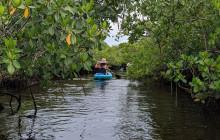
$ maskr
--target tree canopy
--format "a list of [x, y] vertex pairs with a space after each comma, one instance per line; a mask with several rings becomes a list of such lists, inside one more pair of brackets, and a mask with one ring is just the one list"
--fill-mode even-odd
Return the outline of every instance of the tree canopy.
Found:
[[116, 1], [102, 0], [79, 0], [77, 1], [67, 0], [3, 0], [0, 3], [0, 37], [0, 56], [1, 73], [4, 78], [15, 76], [18, 77], [31, 77], [36, 76], [36, 77], [48, 80], [55, 76], [64, 78], [77, 76], [77, 72], [83, 69], [89, 70], [91, 65], [92, 65], [91, 60], [88, 56], [88, 53], [93, 53], [93, 50], [102, 46], [110, 27], [109, 21], [117, 21], [119, 13], [122, 11], [123, 7], [120, 0]]

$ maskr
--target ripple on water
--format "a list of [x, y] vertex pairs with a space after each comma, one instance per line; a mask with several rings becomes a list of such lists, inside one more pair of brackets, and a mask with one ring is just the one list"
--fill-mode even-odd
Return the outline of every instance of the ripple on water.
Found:
[[188, 99], [186, 94], [178, 93], [178, 102], [176, 107], [175, 96], [170, 96], [170, 91], [165, 88], [147, 85], [147, 87], [137, 82], [132, 82], [125, 79], [114, 79], [106, 81], [95, 81], [91, 79], [84, 78], [83, 81], [86, 92], [86, 97], [81, 82], [77, 79], [70, 81], [63, 81], [54, 84], [47, 90], [43, 89], [40, 93], [36, 94], [36, 98], [39, 108], [37, 118], [33, 119], [21, 117], [19, 122], [19, 115], [29, 115], [34, 112], [32, 103], [30, 99], [25, 99], [21, 110], [18, 115], [12, 116], [5, 115], [11, 110], [8, 107], [0, 116], [1, 121], [0, 125], [5, 127], [0, 127], [0, 135], [9, 135], [9, 139], [25, 139], [29, 138], [53, 140], [54, 139], [77, 140], [81, 139], [86, 140], [130, 140], [167, 139], [215, 139], [219, 138], [220, 122], [220, 118], [218, 113], [214, 119], [206, 118], [200, 106], [193, 103]]

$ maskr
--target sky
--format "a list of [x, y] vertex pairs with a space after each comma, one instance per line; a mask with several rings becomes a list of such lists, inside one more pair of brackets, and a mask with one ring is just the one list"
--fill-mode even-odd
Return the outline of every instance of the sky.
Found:
[[110, 37], [107, 37], [105, 40], [105, 41], [109, 46], [118, 45], [121, 43], [126, 42], [128, 42], [128, 36], [126, 36], [120, 37], [118, 41], [114, 40], [116, 39], [115, 35], [116, 36], [119, 30], [118, 29], [118, 24], [116, 23], [110, 23], [111, 27], [112, 25], [112, 30], [110, 30]]

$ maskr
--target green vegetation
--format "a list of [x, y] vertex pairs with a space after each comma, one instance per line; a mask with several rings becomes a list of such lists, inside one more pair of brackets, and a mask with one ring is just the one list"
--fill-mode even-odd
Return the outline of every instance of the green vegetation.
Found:
[[117, 16], [122, 10], [122, 5], [120, 5], [121, 1], [102, 1], [84, 0], [80, 1], [64, 0], [39, 0], [35, 1], [31, 0], [2, 0], [0, 3], [0, 56], [1, 73], [3, 80], [10, 79], [34, 78], [37, 80], [48, 82], [52, 77], [69, 78], [77, 77], [79, 71], [82, 69], [90, 70], [92, 59], [88, 57], [88, 53], [93, 53], [94, 49], [104, 45], [104, 40], [109, 29], [109, 23], [106, 21], [117, 21]]
[[[213, 97], [219, 98], [220, 86], [220, 55], [216, 60], [211, 57], [212, 53], [201, 52], [198, 57], [189, 56], [185, 55], [181, 55], [181, 59], [178, 62], [174, 63], [169, 63], [168, 66], [169, 70], [165, 73], [161, 73], [171, 80], [174, 80], [174, 82], [178, 82], [180, 81], [184, 83], [188, 83], [195, 94], [195, 97], [200, 99], [204, 99], [211, 96], [211, 97], [215, 96]], [[190, 76], [190, 79], [185, 79]]]
[[79, 76], [79, 71], [83, 69], [90, 70], [92, 65], [92, 59], [88, 57], [88, 53], [92, 54], [95, 48], [100, 48], [103, 44], [110, 27], [109, 24], [110, 21], [116, 22], [119, 14], [123, 9], [122, 0], [115, 1], [103, 0], [79, 0], [75, 1], [71, 0], [0, 0], [0, 69], [0, 80], [1, 88], [14, 85], [15, 85], [16, 91], [9, 91], [1, 92], [1, 95], [6, 95], [11, 97], [10, 103], [12, 102], [12, 98], [15, 98], [19, 104], [17, 108], [17, 112], [21, 105], [21, 99], [20, 90], [29, 89], [35, 108], [35, 116], [38, 109], [30, 86], [40, 82], [42, 86], [48, 86], [51, 79], [55, 77], [62, 78], [71, 78]]
[[[127, 46], [120, 50], [121, 55], [114, 55], [111, 51], [111, 55], [117, 62], [116, 64], [132, 61], [132, 65], [128, 69], [128, 73], [131, 77], [136, 79], [145, 77], [147, 75], [156, 75], [160, 72], [166, 78], [172, 81], [191, 92], [193, 97], [200, 99], [204, 99], [208, 97], [214, 97], [219, 98], [220, 92], [220, 79], [219, 75], [220, 69], [219, 61], [220, 57], [219, 37], [220, 29], [220, 2], [216, 0], [209, 1], [205, 0], [159, 0], [155, 1], [151, 0], [134, 0], [133, 4], [127, 5], [126, 12], [122, 12], [122, 25], [121, 33], [129, 36], [129, 42], [135, 44], [123, 44]], [[153, 43], [149, 43], [149, 41], [142, 38], [150, 38]], [[129, 52], [129, 56], [127, 57], [125, 52]], [[130, 51], [127, 50], [128, 47]], [[104, 52], [108, 53], [109, 51]]]
[[216, 0], [209, 1], [205, 0], [174, 0], [140, 1], [136, 0], [133, 6], [129, 6], [127, 13], [123, 14], [125, 18], [122, 25], [123, 32], [130, 36], [129, 41], [134, 42], [141, 37], [146, 36], [150, 36], [155, 39], [156, 45], [154, 46], [159, 48], [161, 57], [160, 66], [156, 69], [166, 66], [168, 70], [161, 73], [170, 80], [172, 80], [178, 84], [187, 85], [191, 87], [187, 87], [191, 92], [193, 97], [201, 99], [208, 97], [215, 97], [219, 98], [220, 93], [219, 86], [220, 79], [219, 74], [220, 70], [219, 59], [220, 50], [219, 46], [220, 18], [220, 2]]
[[134, 44], [127, 43], [123, 43], [118, 46], [114, 46], [110, 47], [108, 46], [104, 49], [100, 51], [99, 50], [95, 50], [95, 56], [96, 60], [100, 60], [103, 57], [107, 59], [110, 64], [116, 66], [120, 66], [124, 64], [126, 65], [129, 61], [132, 64], [127, 68], [128, 76], [130, 76], [130, 78], [137, 79], [143, 78], [147, 75], [152, 75], [157, 74], [154, 72], [158, 69], [159, 59], [160, 59], [158, 47], [155, 47], [155, 43], [153, 39], [151, 38], [144, 38]]
[[[193, 97], [201, 99], [209, 97], [218, 97], [220, 94], [220, 78], [219, 74], [220, 70], [220, 46], [220, 4], [219, 0], [140, 0], [113, 0], [81, 0], [77, 1], [67, 0], [39, 0], [35, 1], [31, 0], [2, 0], [0, 3], [0, 51], [1, 79], [5, 80], [10, 79], [17, 79], [21, 80], [28, 79], [32, 79], [40, 81], [46, 86], [53, 77], [66, 78], [70, 78], [77, 77], [80, 70], [84, 69], [90, 71], [93, 59], [88, 55], [94, 55], [95, 60], [100, 60], [103, 56], [113, 65], [119, 66], [131, 61], [131, 65], [127, 70], [128, 74], [131, 78], [138, 79], [151, 75], [157, 78], [160, 73], [165, 77], [179, 85], [189, 85], [185, 87], [192, 92], [194, 92]], [[124, 43], [117, 46], [109, 47], [104, 42], [110, 27], [109, 21], [116, 22], [120, 16], [122, 20], [121, 29], [121, 33], [129, 36], [129, 43]]]

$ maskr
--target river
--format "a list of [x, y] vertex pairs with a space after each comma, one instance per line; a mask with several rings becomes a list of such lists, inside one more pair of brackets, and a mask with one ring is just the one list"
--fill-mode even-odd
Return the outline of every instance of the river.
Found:
[[[131, 81], [126, 78], [125, 73], [121, 72], [122, 78], [120, 79], [113, 78], [112, 80], [102, 81], [93, 80], [92, 75], [83, 77], [81, 82], [79, 79], [60, 81], [54, 81], [48, 89], [33, 88], [38, 106], [37, 118], [28, 118], [23, 116], [30, 115], [34, 113], [33, 107], [31, 99], [28, 95], [22, 98], [22, 106], [18, 114], [10, 115], [9, 102], [9, 98], [4, 96], [0, 98], [0, 102], [6, 107], [0, 114], [0, 139], [10, 139], [17, 140], [21, 139], [46, 140], [147, 140], [151, 139], [160, 140], [184, 140], [188, 139], [193, 140], [212, 140], [220, 138], [220, 113], [205, 114], [203, 109], [203, 105], [199, 103], [194, 103], [189, 95], [179, 90], [177, 100], [175, 95], [171, 95], [169, 87], [160, 86], [150, 83], [145, 85], [136, 81]], [[12, 105], [16, 106], [15, 101]]]

